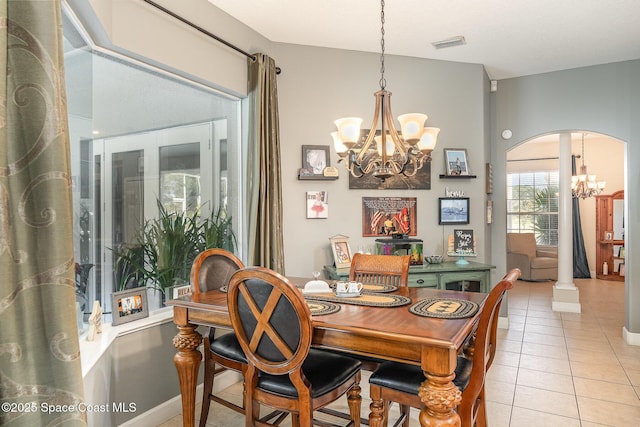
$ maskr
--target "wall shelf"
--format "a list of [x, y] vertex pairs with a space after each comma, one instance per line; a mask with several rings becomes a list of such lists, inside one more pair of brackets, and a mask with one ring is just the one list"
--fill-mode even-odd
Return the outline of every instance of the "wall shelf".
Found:
[[439, 177], [441, 179], [468, 179], [477, 178], [477, 176], [475, 175], [450, 175], [440, 174]]

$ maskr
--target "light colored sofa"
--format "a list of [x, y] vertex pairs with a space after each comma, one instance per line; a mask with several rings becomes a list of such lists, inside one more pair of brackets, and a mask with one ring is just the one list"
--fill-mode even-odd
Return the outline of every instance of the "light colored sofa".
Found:
[[507, 271], [516, 268], [521, 269], [521, 280], [533, 281], [557, 280], [558, 276], [558, 262], [557, 253], [550, 250], [544, 250], [537, 245], [534, 233], [507, 233]]

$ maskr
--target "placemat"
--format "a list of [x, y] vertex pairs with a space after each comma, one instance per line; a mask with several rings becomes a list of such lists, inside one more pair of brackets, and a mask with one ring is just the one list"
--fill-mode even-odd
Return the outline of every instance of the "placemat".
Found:
[[394, 307], [406, 305], [411, 303], [411, 299], [407, 297], [398, 295], [392, 295], [380, 293], [375, 293], [363, 292], [359, 297], [338, 297], [333, 294], [314, 294], [305, 295], [306, 300], [337, 302], [335, 303], [382, 307]]
[[332, 314], [340, 310], [340, 305], [329, 302], [323, 301], [317, 301], [306, 301], [311, 311], [312, 316], [321, 315], [325, 315]]
[[419, 301], [410, 307], [409, 308], [410, 312], [419, 316], [450, 319], [458, 319], [473, 316], [478, 310], [479, 306], [475, 302], [464, 300], [432, 298], [428, 298]]
[[[398, 287], [394, 285], [384, 284], [371, 284], [363, 283], [363, 291], [385, 293], [396, 291]], [[334, 290], [336, 286], [335, 281], [334, 281], [328, 284]]]

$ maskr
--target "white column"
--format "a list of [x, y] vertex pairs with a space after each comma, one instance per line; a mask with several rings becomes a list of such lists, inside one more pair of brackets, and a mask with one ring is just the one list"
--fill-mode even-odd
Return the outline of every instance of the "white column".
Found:
[[572, 221], [571, 168], [571, 133], [561, 133], [559, 139], [559, 196], [558, 251], [558, 280], [554, 286], [552, 307], [553, 311], [570, 312], [580, 313], [579, 291], [573, 280], [573, 252]]

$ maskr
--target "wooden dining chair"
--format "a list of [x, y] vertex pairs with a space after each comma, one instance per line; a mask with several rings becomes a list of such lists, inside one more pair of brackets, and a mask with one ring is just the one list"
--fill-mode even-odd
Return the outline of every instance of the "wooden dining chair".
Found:
[[[475, 333], [465, 350], [466, 356], [457, 357], [456, 376], [453, 383], [462, 390], [462, 400], [457, 409], [463, 427], [483, 427], [487, 425], [484, 387], [486, 374], [494, 359], [496, 348], [496, 332], [500, 307], [507, 290], [512, 288], [514, 283], [520, 276], [520, 270], [513, 269], [491, 290], [483, 306]], [[403, 426], [409, 427], [409, 412], [411, 407], [422, 408], [423, 404], [418, 394], [419, 387], [425, 380], [421, 367], [395, 362], [384, 362], [372, 374], [369, 381], [370, 385], [371, 408], [370, 421], [371, 426], [374, 417], [380, 414], [374, 414], [382, 399], [383, 425], [387, 423], [389, 406], [390, 402], [399, 402], [401, 415], [404, 419]]]
[[408, 277], [410, 261], [410, 256], [380, 255], [356, 253], [352, 259], [349, 280], [371, 284], [403, 286], [408, 286]]
[[238, 271], [231, 278], [227, 295], [229, 312], [232, 325], [249, 363], [244, 374], [245, 390], [246, 426], [271, 425], [256, 419], [259, 404], [290, 412], [293, 426], [311, 427], [313, 421], [313, 412], [347, 394], [351, 417], [355, 426], [360, 426], [360, 362], [348, 356], [311, 348], [313, 328], [310, 310], [300, 290], [287, 279], [276, 272], [263, 267], [250, 267]]
[[[213, 388], [215, 376], [228, 369], [242, 373], [246, 369], [247, 361], [243, 351], [235, 335], [232, 331], [216, 338], [216, 328], [210, 327], [204, 335], [204, 387], [200, 421], [200, 427], [204, 427], [206, 423], [211, 401], [214, 401], [243, 414], [244, 408], [218, 396], [213, 393]], [[192, 265], [190, 276], [190, 281], [192, 294], [196, 294], [217, 289], [227, 285], [233, 273], [244, 267], [242, 261], [233, 254], [223, 249], [213, 248], [201, 252], [195, 259]]]

